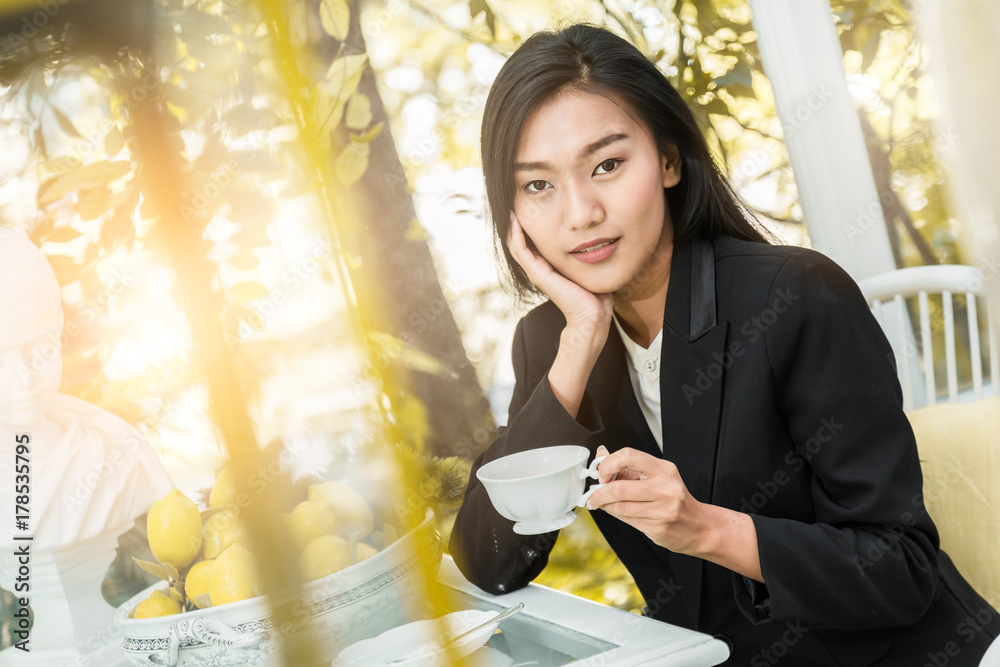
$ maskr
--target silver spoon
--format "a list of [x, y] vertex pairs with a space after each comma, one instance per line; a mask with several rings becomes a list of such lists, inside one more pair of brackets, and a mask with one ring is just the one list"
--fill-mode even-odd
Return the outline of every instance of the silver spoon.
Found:
[[[489, 625], [499, 622], [521, 611], [524, 607], [524, 603], [520, 602], [504, 610], [497, 615], [486, 621], [449, 640], [435, 648], [435, 652], [439, 652], [457, 644], [474, 633]], [[417, 657], [416, 655], [408, 655], [396, 659], [391, 662], [382, 664], [389, 665], [396, 664], [407, 661]]]

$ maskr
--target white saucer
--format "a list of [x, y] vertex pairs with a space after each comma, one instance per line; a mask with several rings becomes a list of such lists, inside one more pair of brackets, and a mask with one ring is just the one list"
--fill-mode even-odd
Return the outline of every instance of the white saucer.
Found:
[[577, 515], [574, 511], [570, 511], [565, 514], [555, 519], [544, 521], [533, 521], [529, 522], [521, 521], [516, 522], [513, 528], [514, 532], [521, 535], [533, 535], [546, 533], [563, 528], [573, 523], [577, 519]]

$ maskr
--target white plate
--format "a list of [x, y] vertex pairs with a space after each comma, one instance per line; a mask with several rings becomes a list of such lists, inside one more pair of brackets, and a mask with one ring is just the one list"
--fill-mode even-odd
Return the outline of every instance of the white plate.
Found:
[[[444, 654], [440, 647], [445, 642], [499, 615], [494, 611], [467, 610], [451, 613], [437, 619], [412, 622], [389, 630], [374, 638], [363, 640], [344, 649], [333, 662], [333, 667], [376, 667], [399, 659], [391, 667], [414, 667], [437, 664], [436, 658]], [[496, 630], [498, 623], [490, 623], [452, 647], [451, 654], [455, 657], [463, 657], [475, 651], [486, 643]], [[445, 633], [441, 635], [442, 621], [445, 625]]]

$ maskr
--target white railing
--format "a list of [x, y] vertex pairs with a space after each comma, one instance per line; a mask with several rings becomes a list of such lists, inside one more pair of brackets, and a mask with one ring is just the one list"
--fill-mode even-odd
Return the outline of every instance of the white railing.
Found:
[[[934, 265], [901, 269], [873, 276], [859, 282], [862, 291], [893, 348], [904, 396], [904, 409], [936, 404], [939, 398], [935, 378], [934, 331], [932, 320], [931, 298], [940, 294], [941, 302], [940, 314], [936, 322], [942, 324], [948, 402], [964, 402], [995, 394], [1000, 386], [1000, 358], [996, 328], [987, 315], [984, 301], [981, 315], [986, 319], [989, 356], [989, 384], [984, 387], [983, 352], [980, 335], [980, 310], [977, 305], [977, 297], [984, 297], [982, 273], [978, 268], [960, 265]], [[958, 343], [956, 339], [955, 295], [963, 296], [965, 302], [971, 382], [971, 391], [959, 391]], [[920, 349], [916, 345], [906, 300], [917, 297], [920, 339]]]

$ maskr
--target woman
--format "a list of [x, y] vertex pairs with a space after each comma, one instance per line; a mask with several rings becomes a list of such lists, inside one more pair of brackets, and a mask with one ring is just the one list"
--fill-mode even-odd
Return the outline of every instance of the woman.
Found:
[[587, 503], [599, 528], [633, 576], [654, 618], [726, 638], [732, 650], [728, 664], [835, 665], [925, 665], [975, 665], [1000, 629], [1000, 617], [964, 580], [938, 546], [938, 534], [921, 501], [922, 479], [913, 434], [904, 413], [891, 349], [856, 285], [840, 267], [817, 251], [768, 243], [715, 166], [691, 111], [659, 71], [629, 43], [602, 28], [581, 24], [530, 36], [503, 66], [488, 96], [483, 119], [482, 156], [495, 231], [515, 287], [549, 298], [519, 321], [512, 344], [516, 383], [507, 426], [475, 464], [450, 542], [458, 568], [477, 586], [499, 594], [524, 586], [543, 569], [557, 533], [520, 537], [492, 506], [474, 471], [499, 457], [534, 447], [577, 443], [608, 457], [599, 465], [603, 487]]

